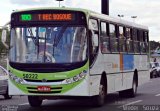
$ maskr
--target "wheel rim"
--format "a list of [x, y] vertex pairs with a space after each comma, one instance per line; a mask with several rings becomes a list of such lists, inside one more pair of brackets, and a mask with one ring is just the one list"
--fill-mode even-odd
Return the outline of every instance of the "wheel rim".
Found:
[[104, 85], [101, 84], [99, 88], [99, 95], [102, 100], [105, 98], [105, 89]]
[[134, 80], [133, 87], [134, 94], [136, 94], [137, 90], [137, 85], [135, 81]]

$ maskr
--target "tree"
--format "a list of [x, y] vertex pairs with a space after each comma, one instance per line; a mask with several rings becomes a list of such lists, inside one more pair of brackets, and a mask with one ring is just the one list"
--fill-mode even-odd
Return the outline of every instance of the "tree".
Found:
[[[2, 33], [2, 29], [0, 29], [0, 56], [3, 54], [7, 54], [7, 50], [8, 51], [4, 45], [3, 45], [1, 37]], [[7, 29], [7, 43], [9, 46], [9, 37], [10, 39], [9, 35], [9, 31]]]
[[0, 55], [4, 52], [5, 48], [1, 41], [2, 30], [0, 30]]
[[150, 50], [156, 50], [157, 47], [160, 47], [160, 43], [155, 41], [150, 41]]

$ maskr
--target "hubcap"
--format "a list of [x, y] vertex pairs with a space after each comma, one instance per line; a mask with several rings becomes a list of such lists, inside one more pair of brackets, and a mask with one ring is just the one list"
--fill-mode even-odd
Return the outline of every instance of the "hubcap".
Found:
[[137, 88], [136, 83], [136, 82], [134, 80], [133, 86], [133, 90], [136, 95]]
[[99, 88], [99, 94], [100, 98], [104, 98], [105, 96], [105, 89], [103, 85], [101, 84]]

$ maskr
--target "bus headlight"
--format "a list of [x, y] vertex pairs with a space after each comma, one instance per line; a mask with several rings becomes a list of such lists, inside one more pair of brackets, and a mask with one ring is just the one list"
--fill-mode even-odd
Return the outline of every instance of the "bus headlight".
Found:
[[67, 84], [73, 83], [72, 82], [72, 80], [71, 79], [67, 79], [65, 80]]
[[9, 75], [10, 79], [16, 82], [16, 83], [23, 84], [24, 83], [24, 79], [20, 78], [19, 78], [11, 73], [9, 73]]
[[87, 71], [85, 69], [84, 71], [77, 75], [72, 78], [65, 79], [65, 84], [69, 84], [80, 81], [81, 79], [82, 81], [83, 77], [84, 79], [87, 73]]

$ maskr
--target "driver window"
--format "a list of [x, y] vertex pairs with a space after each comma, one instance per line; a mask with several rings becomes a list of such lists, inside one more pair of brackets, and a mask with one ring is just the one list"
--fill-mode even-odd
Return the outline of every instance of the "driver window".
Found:
[[89, 23], [90, 35], [89, 34], [90, 38], [90, 43], [89, 41], [90, 45], [90, 65], [92, 65], [92, 63], [93, 63], [98, 52], [99, 40], [99, 34], [98, 21], [95, 19], [90, 19]]
[[98, 52], [99, 39], [98, 34], [98, 21], [94, 19], [90, 19], [89, 23], [89, 27], [91, 31], [91, 37], [92, 41], [91, 39], [92, 43], [91, 46], [92, 44], [92, 53], [95, 54]]

